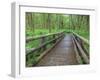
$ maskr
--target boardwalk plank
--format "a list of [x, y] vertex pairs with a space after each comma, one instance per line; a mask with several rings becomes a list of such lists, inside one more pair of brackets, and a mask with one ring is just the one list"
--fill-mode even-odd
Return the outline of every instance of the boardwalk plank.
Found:
[[51, 51], [44, 56], [37, 64], [36, 66], [51, 66], [66, 65], [74, 65], [78, 64], [75, 53], [74, 48], [74, 46], [72, 42], [72, 37], [69, 33], [68, 35], [66, 35], [64, 39], [62, 39], [60, 43], [57, 44], [55, 48], [51, 49], [53, 50]]

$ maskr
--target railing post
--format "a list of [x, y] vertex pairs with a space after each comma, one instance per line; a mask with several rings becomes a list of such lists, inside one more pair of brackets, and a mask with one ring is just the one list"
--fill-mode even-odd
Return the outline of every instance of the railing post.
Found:
[[82, 41], [79, 37], [78, 40], [78, 41], [82, 48], [83, 43], [82, 45]]
[[77, 50], [79, 51], [79, 55], [80, 55], [83, 62], [83, 63], [87, 63], [88, 65], [89, 61], [89, 55], [87, 55], [88, 53], [85, 48], [84, 45], [84, 44], [88, 44], [88, 41], [82, 37], [78, 35], [75, 33], [73, 33], [74, 37], [75, 40], [74, 40], [78, 49]]
[[84, 48], [83, 43], [83, 41], [79, 38], [77, 36], [77, 39], [81, 47]]
[[[53, 37], [53, 39], [57, 36], [54, 34]], [[54, 39], [53, 43], [57, 42], [55, 41]]]
[[[44, 44], [46, 41], [46, 37], [42, 37], [40, 43], [40, 45]], [[46, 48], [46, 46], [43, 46], [43, 50], [47, 49]]]

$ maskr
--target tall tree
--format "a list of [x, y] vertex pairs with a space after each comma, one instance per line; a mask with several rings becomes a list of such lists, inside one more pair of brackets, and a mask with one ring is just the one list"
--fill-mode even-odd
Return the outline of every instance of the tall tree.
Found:
[[51, 25], [50, 27], [51, 21], [51, 15], [52, 14], [48, 13], [48, 17], [47, 22], [48, 20], [48, 27], [50, 33], [51, 31]]

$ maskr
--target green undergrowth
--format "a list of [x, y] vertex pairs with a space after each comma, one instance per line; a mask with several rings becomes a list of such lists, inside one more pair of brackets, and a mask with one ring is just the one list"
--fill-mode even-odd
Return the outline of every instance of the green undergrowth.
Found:
[[72, 30], [72, 31], [85, 38], [89, 40], [89, 32], [85, 30]]
[[[36, 29], [34, 32], [34, 34], [32, 30], [27, 30], [26, 33], [26, 37], [28, 37], [35, 36], [33, 37], [38, 36], [45, 35], [58, 32], [63, 31], [65, 31], [65, 35], [66, 34], [72, 31], [73, 31], [83, 37], [89, 40], [89, 32], [83, 29], [84, 30], [71, 30], [67, 29], [59, 30], [53, 30], [50, 32], [46, 29]], [[41, 52], [42, 54], [44, 50], [40, 50], [34, 53], [30, 53], [27, 57], [26, 55], [26, 65], [27, 67], [31, 67], [38, 62], [38, 58], [41, 54]], [[39, 38], [38, 40], [34, 40], [27, 43], [26, 44], [26, 48], [36, 48], [40, 46], [41, 45], [41, 41]], [[85, 48], [88, 52], [89, 54], [89, 46], [85, 44], [84, 46]], [[46, 38], [46, 39], [45, 43], [52, 39], [53, 39], [53, 37], [50, 37]], [[48, 49], [52, 47], [52, 44], [48, 44], [46, 47], [46, 49]], [[80, 62], [83, 63], [83, 61]]]
[[33, 31], [31, 29], [27, 29], [29, 30], [26, 30], [26, 37], [34, 36], [38, 36], [48, 34], [59, 32], [64, 31], [64, 29], [60, 30], [59, 29], [57, 30], [52, 29], [50, 32], [48, 29], [37, 29]]
[[35, 65], [36, 63], [37, 65], [38, 59], [41, 54], [42, 53], [46, 50], [52, 47], [52, 44], [48, 44], [46, 47], [46, 49], [39, 49], [38, 51], [34, 52], [32, 52], [26, 56], [26, 67], [31, 67]]

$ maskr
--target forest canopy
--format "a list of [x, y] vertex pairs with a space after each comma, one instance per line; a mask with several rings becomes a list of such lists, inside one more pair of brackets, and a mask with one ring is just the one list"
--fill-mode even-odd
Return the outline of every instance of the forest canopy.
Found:
[[38, 13], [30, 12], [26, 12], [25, 18], [26, 22], [25, 21], [26, 25], [26, 37], [33, 36], [41, 35], [46, 34], [58, 32], [63, 31], [67, 31], [65, 32], [69, 31], [73, 31], [76, 32], [82, 36], [88, 39], [89, 39], [89, 15], [83, 15], [67, 14], [63, 14], [47, 13]]
[[[26, 12], [25, 15], [25, 29], [26, 43], [25, 45], [26, 53], [29, 53], [26, 56], [26, 66], [31, 67], [35, 65], [39, 60], [41, 55], [43, 55], [42, 53], [47, 50], [51, 48], [52, 48], [53, 45], [56, 44], [57, 41], [63, 38], [63, 37], [60, 36], [64, 35], [71, 34], [67, 32], [69, 32], [73, 31], [73, 32], [78, 34], [80, 36], [86, 41], [90, 40], [89, 39], [89, 26], [90, 26], [89, 24], [90, 20], [89, 15], [81, 15], [77, 14], [79, 15], [73, 14], [66, 14], [50, 13], [40, 13], [30, 12]], [[89, 52], [89, 45], [85, 44], [84, 43], [84, 48], [87, 52], [88, 54]], [[82, 44], [80, 41], [82, 40], [78, 38], [79, 42], [82, 46]], [[84, 63], [82, 57], [81, 63]], [[65, 33], [63, 34], [57, 34], [57, 32], [60, 33]], [[52, 35], [52, 34], [56, 34], [57, 35]], [[62, 32], [63, 31], [65, 32]], [[28, 52], [29, 51], [31, 52]]]

